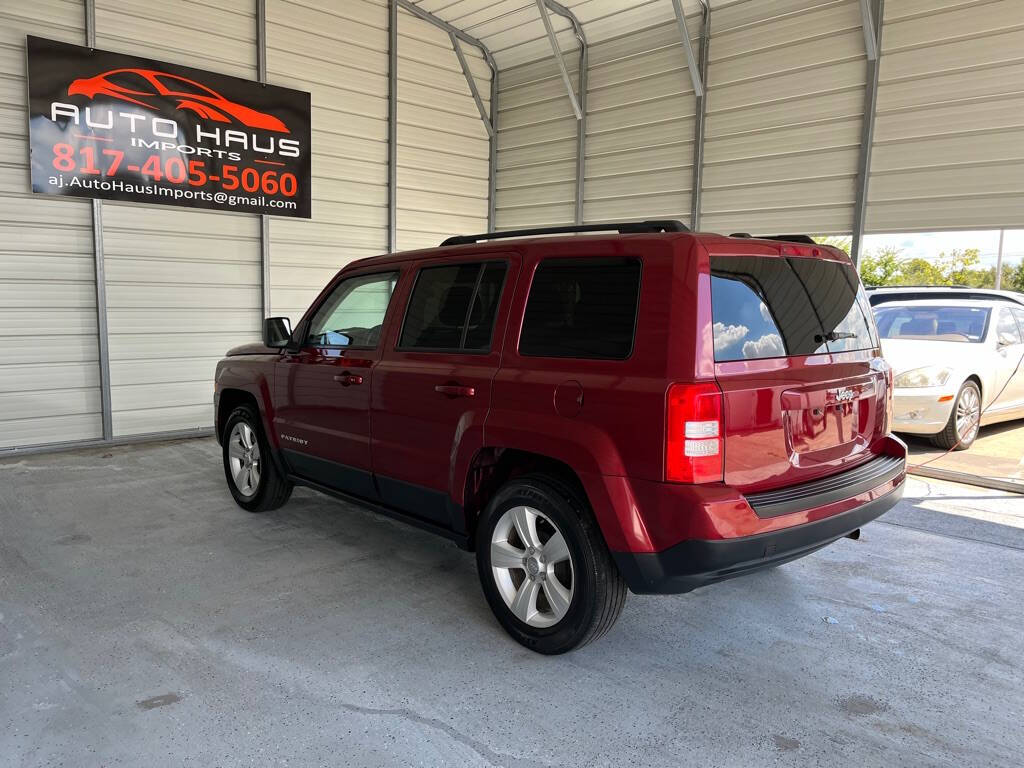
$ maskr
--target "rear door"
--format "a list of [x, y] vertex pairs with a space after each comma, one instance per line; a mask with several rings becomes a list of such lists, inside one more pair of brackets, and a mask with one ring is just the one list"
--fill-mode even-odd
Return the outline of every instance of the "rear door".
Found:
[[500, 363], [502, 330], [507, 317], [507, 302], [501, 299], [514, 283], [519, 269], [519, 256], [511, 254], [501, 256], [449, 258], [420, 263], [405, 303], [404, 315], [394, 348], [386, 350], [374, 370], [371, 414], [373, 467], [382, 502], [446, 527], [454, 523], [449, 501], [458, 446], [464, 450], [482, 445], [484, 421], [491, 401], [492, 381]]
[[885, 435], [886, 381], [870, 310], [855, 271], [847, 261], [802, 255], [803, 249], [782, 245], [779, 255], [710, 256], [715, 373], [723, 392], [725, 411], [725, 483], [748, 492], [796, 484], [852, 467], [871, 457], [873, 445]]
[[996, 310], [995, 327], [993, 331], [995, 338], [995, 374], [992, 394], [996, 399], [987, 406], [994, 412], [1008, 410], [1017, 410], [1024, 406], [1024, 374], [1022, 360], [1024, 356], [1024, 322], [1018, 327], [1018, 320], [1024, 321], [1024, 310], [1004, 306]]

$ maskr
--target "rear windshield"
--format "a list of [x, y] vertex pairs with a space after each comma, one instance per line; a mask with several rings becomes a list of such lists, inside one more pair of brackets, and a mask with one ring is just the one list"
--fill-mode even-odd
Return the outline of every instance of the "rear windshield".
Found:
[[724, 361], [810, 355], [873, 348], [876, 342], [865, 293], [852, 267], [841, 263], [809, 258], [711, 256], [714, 349], [716, 361]]
[[980, 343], [984, 338], [990, 315], [990, 309], [982, 307], [947, 306], [916, 306], [884, 304], [874, 309], [875, 318], [880, 336], [887, 339], [910, 339], [932, 341], [947, 341], [972, 343]]

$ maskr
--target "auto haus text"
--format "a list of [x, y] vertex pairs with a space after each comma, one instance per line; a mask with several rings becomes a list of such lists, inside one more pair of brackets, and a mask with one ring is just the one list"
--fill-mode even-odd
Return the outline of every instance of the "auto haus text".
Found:
[[[185, 154], [240, 161], [242, 156], [235, 149], [285, 158], [299, 158], [301, 143], [295, 139], [270, 136], [263, 137], [243, 131], [195, 125], [195, 137], [184, 137], [177, 121], [133, 112], [116, 112], [112, 109], [105, 110], [105, 120], [101, 111], [97, 117], [89, 106], [82, 110], [76, 105], [59, 102], [51, 102], [51, 120], [55, 123], [63, 119], [71, 120], [76, 127], [83, 124], [90, 129], [113, 130], [115, 126], [128, 128], [132, 135], [131, 145], [138, 148], [179, 152]], [[195, 145], [186, 142], [191, 138]]]

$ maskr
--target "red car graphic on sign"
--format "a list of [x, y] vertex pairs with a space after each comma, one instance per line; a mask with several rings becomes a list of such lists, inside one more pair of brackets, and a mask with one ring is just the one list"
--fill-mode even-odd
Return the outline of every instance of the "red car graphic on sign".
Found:
[[153, 70], [125, 68], [113, 70], [88, 78], [80, 78], [73, 81], [68, 88], [68, 95], [82, 95], [92, 99], [99, 95], [107, 96], [155, 110], [160, 110], [159, 101], [168, 100], [175, 102], [174, 108], [193, 112], [203, 119], [225, 123], [237, 122], [250, 128], [289, 133], [287, 126], [276, 117], [231, 101], [201, 83], [179, 76]]

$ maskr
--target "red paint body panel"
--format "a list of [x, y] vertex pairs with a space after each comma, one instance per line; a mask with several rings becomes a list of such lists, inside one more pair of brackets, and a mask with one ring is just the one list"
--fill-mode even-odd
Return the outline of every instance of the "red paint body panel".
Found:
[[[314, 308], [339, 280], [388, 268], [402, 271], [375, 350], [295, 350], [278, 354], [252, 344], [219, 363], [217, 377], [218, 396], [227, 388], [251, 393], [262, 411], [276, 450], [283, 430], [296, 437], [317, 436], [317, 457], [370, 473], [380, 481], [391, 480], [443, 496], [456, 508], [464, 504], [468, 478], [482, 450], [516, 449], [565, 463], [579, 477], [610, 550], [629, 553], [656, 553], [692, 539], [714, 541], [759, 535], [819, 521], [876, 500], [904, 481], [902, 475], [848, 498], [774, 517], [757, 517], [744, 494], [797, 485], [859, 466], [881, 454], [904, 456], [902, 444], [888, 436], [887, 390], [879, 350], [715, 363], [710, 264], [710, 255], [751, 255], [776, 258], [794, 246], [770, 241], [675, 233], [533, 239], [433, 249], [359, 261], [343, 269], [314, 304]], [[627, 360], [529, 357], [517, 351], [523, 316], [536, 268], [542, 259], [613, 257], [642, 259], [641, 285], [634, 346]], [[430, 264], [503, 259], [509, 266], [489, 354], [453, 354], [398, 350], [398, 336], [417, 270]], [[665, 483], [666, 393], [673, 383], [716, 382], [723, 395], [724, 474], [718, 482], [693, 484]], [[363, 384], [343, 388], [332, 379], [340, 373], [360, 374]], [[820, 258], [843, 262], [841, 253], [817, 246]]]

